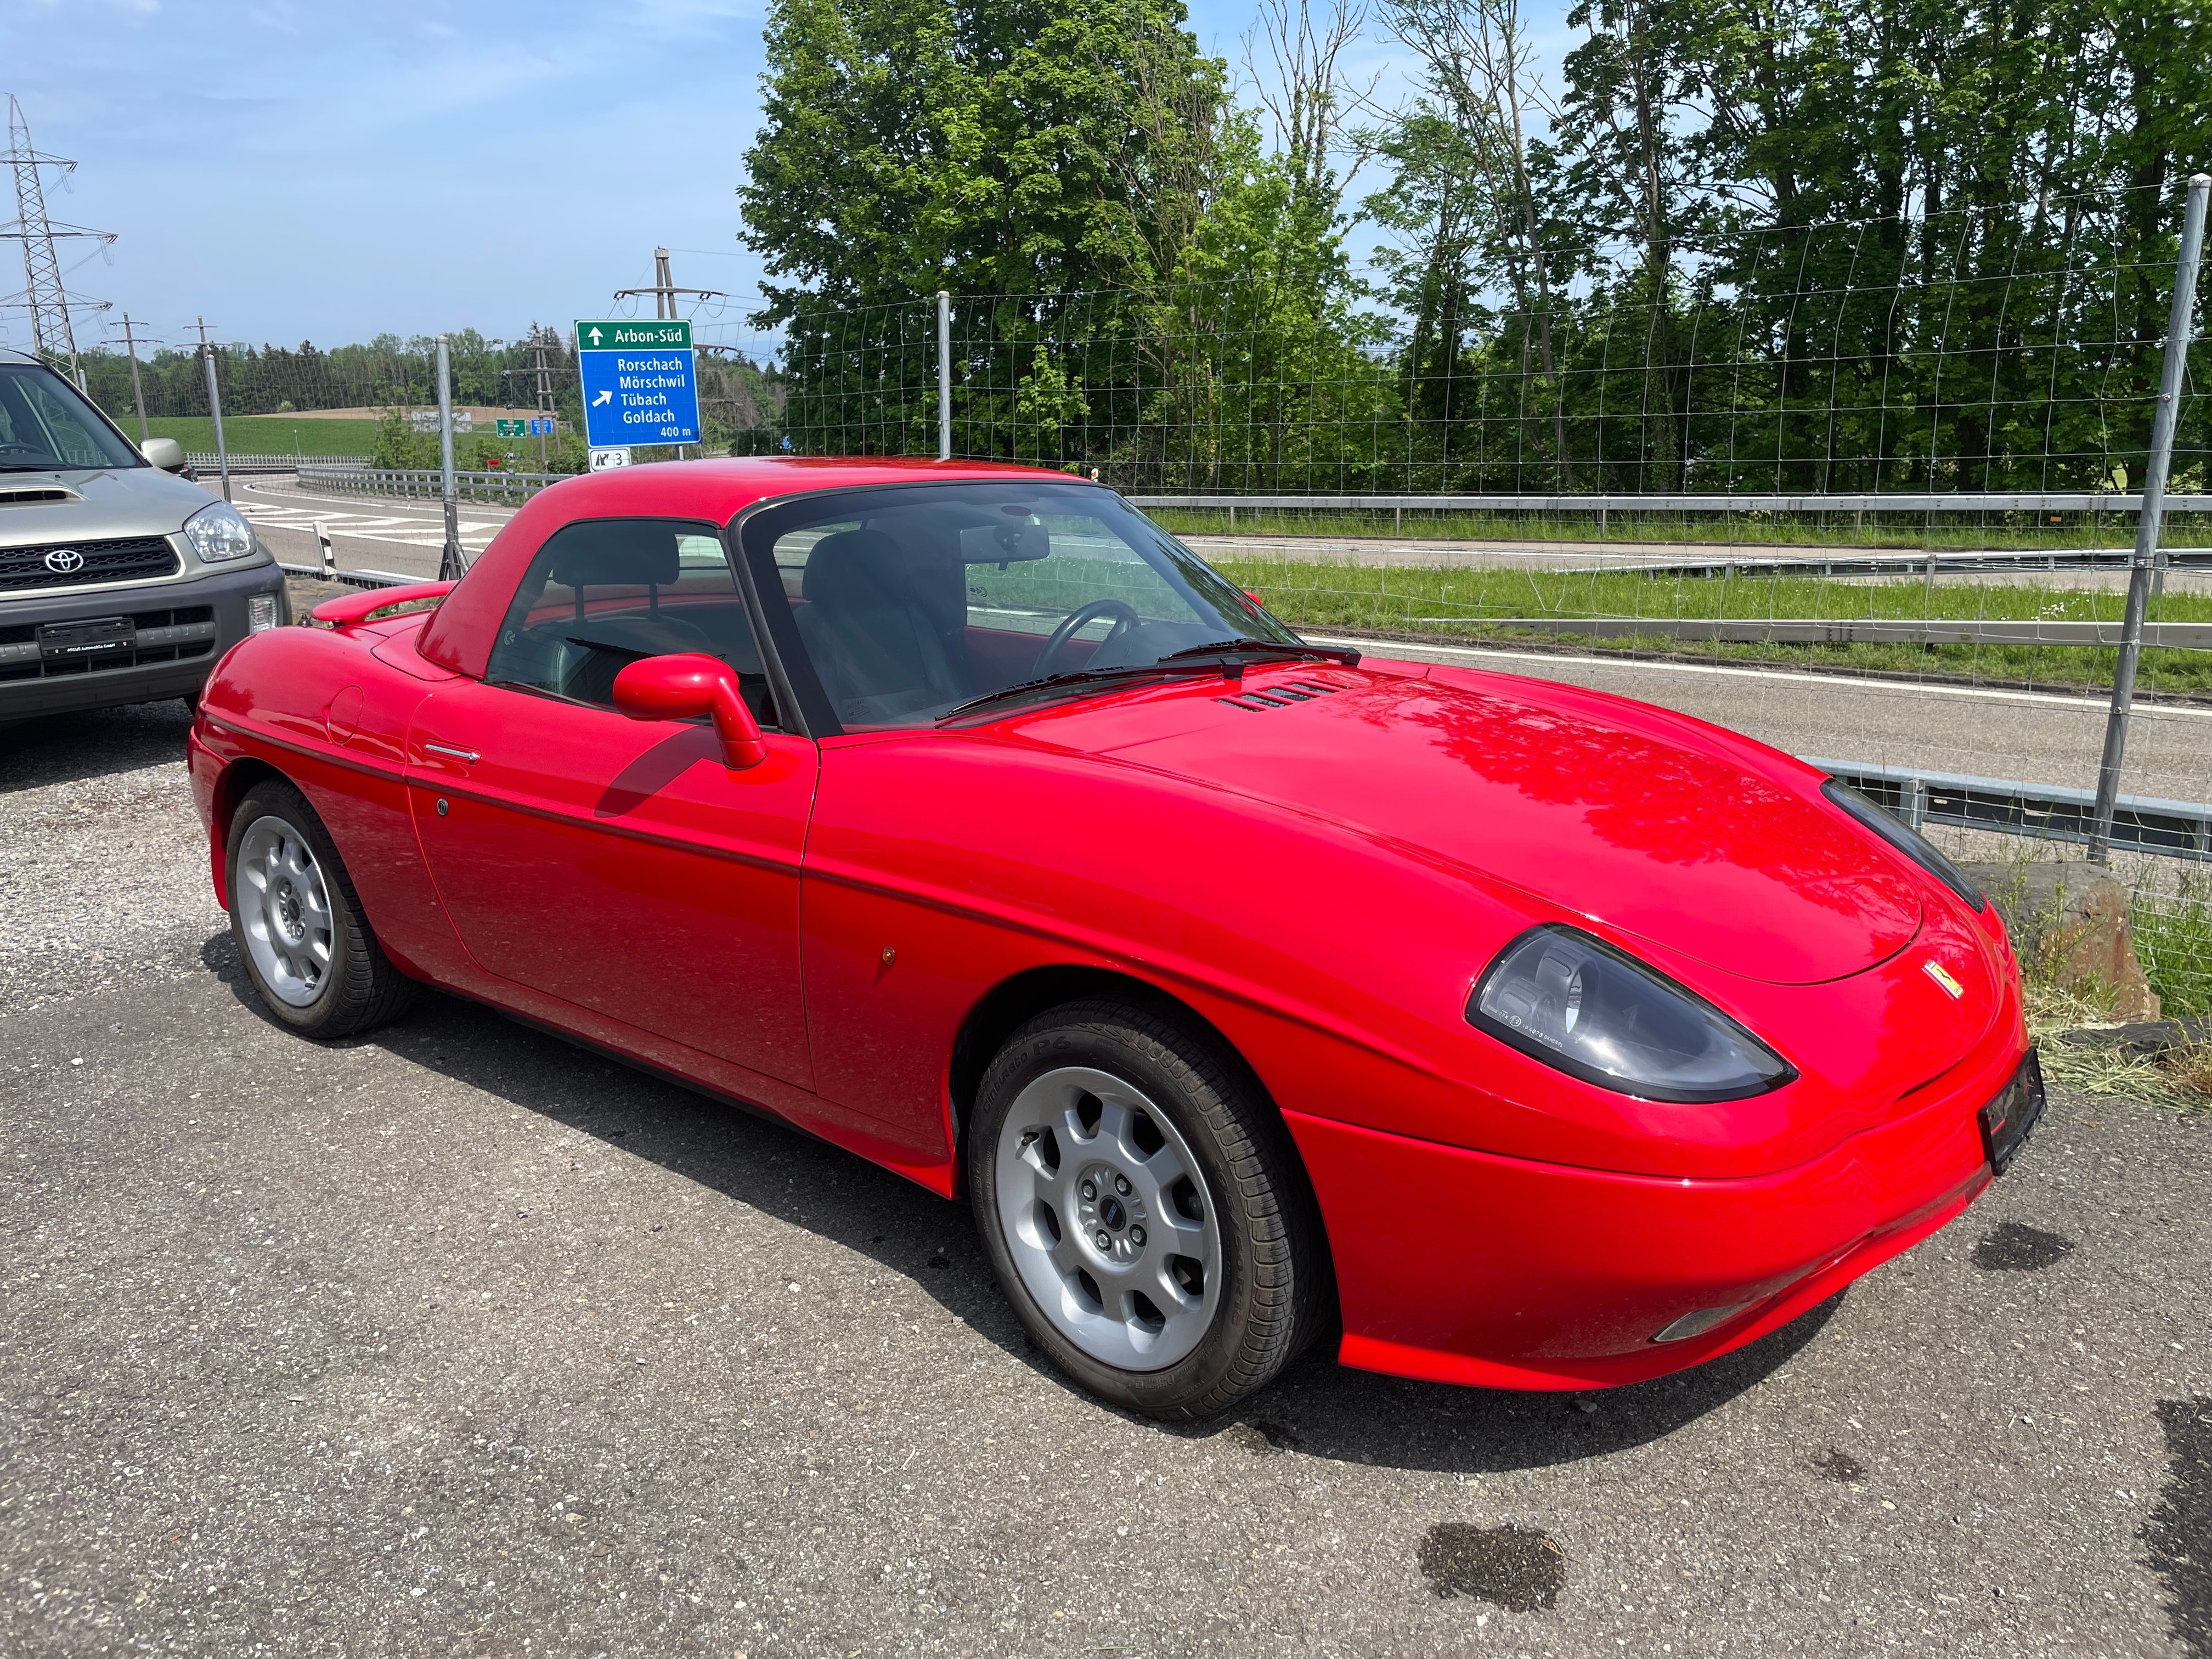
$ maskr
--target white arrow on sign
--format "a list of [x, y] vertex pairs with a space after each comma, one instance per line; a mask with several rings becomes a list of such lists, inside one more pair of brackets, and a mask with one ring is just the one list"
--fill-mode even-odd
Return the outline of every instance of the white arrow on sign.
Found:
[[593, 400], [592, 406], [596, 407], [611, 403], [612, 394], [611, 390], [601, 390]]
[[599, 344], [602, 337], [600, 330], [595, 326], [590, 332], [589, 337], [594, 345]]

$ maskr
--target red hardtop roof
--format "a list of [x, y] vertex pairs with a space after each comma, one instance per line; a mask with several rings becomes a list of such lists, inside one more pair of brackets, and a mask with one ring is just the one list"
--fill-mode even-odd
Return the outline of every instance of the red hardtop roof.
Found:
[[692, 519], [722, 524], [760, 500], [860, 485], [976, 479], [1032, 479], [1072, 484], [1090, 482], [1063, 471], [1002, 463], [898, 458], [803, 458], [763, 457], [655, 463], [579, 476], [549, 487], [531, 499], [497, 535], [425, 626], [417, 648], [428, 659], [471, 678], [483, 678], [497, 629], [529, 561], [553, 531], [569, 522], [596, 518], [641, 516]]

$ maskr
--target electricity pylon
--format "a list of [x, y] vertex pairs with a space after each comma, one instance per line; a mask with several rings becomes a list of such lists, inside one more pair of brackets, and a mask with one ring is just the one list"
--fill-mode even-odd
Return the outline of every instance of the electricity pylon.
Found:
[[656, 301], [656, 319], [678, 319], [678, 295], [688, 295], [700, 300], [727, 298], [722, 291], [678, 287], [673, 283], [668, 248], [655, 248], [655, 284], [649, 288], [617, 289], [614, 296], [617, 301], [647, 294], [654, 295]]
[[72, 307], [106, 310], [106, 302], [72, 301], [64, 287], [56, 241], [86, 238], [106, 246], [116, 241], [115, 234], [52, 222], [46, 207], [42, 169], [54, 167], [64, 179], [77, 166], [73, 161], [40, 153], [34, 149], [18, 100], [9, 95], [9, 149], [4, 159], [12, 168], [18, 216], [14, 222], [0, 227], [0, 240], [17, 240], [22, 246], [26, 283], [21, 294], [5, 302], [28, 309], [33, 350], [53, 364], [66, 363], [73, 380], [80, 376], [71, 313]]

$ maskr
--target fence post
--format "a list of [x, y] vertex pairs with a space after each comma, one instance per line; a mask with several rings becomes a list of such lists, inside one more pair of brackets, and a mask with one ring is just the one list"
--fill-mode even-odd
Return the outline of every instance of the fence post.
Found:
[[226, 502], [233, 499], [218, 386], [218, 378], [213, 350], [204, 340], [204, 325], [203, 322], [202, 353], [210, 398], [222, 493]]
[[937, 295], [939, 424], [939, 459], [950, 460], [952, 452], [951, 329], [950, 294], [941, 289]]
[[439, 580], [457, 580], [465, 573], [458, 528], [458, 489], [454, 461], [449, 346], [447, 336], [436, 338], [436, 364], [444, 532]]
[[2212, 175], [2199, 173], [2190, 179], [2159, 396], [2155, 407], [2123, 629], [2100, 771], [2089, 848], [2091, 861], [2107, 863], [2150, 585], [2158, 554], [2163, 501], [2191, 337], [2208, 197], [2212, 195]]

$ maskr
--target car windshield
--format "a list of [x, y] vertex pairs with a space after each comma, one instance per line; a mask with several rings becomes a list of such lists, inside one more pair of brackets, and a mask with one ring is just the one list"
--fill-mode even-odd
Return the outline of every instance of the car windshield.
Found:
[[142, 458], [63, 378], [42, 366], [26, 363], [0, 363], [0, 471], [12, 471], [125, 467], [145, 465]]
[[1297, 637], [1204, 562], [1109, 490], [1088, 484], [989, 481], [830, 492], [773, 507], [746, 522], [743, 539], [763, 587], [783, 594], [797, 639], [836, 720], [847, 730], [925, 726], [975, 700], [1052, 679], [1021, 695], [1045, 698], [1115, 678], [1101, 671], [1127, 670], [1133, 677], [1179, 654], [1216, 645], [1298, 646]]

